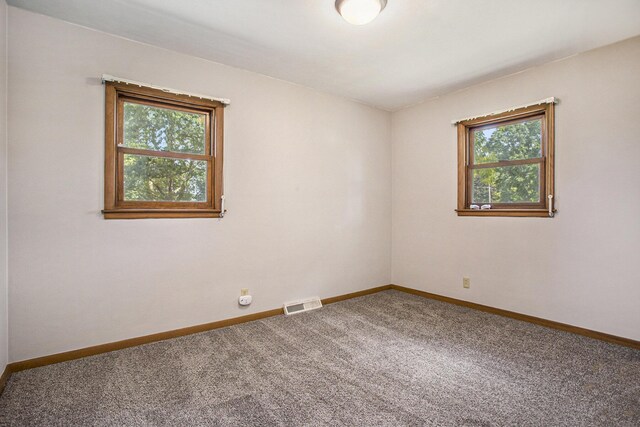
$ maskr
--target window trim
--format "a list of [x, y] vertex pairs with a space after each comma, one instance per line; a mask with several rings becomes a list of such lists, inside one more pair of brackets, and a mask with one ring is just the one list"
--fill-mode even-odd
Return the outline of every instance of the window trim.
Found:
[[[223, 153], [224, 103], [216, 101], [167, 92], [157, 89], [125, 83], [106, 81], [105, 86], [105, 161], [104, 206], [102, 212], [105, 219], [177, 218], [221, 218], [223, 187]], [[143, 155], [146, 150], [129, 148], [119, 144], [123, 136], [123, 105], [126, 100], [153, 106], [207, 114], [206, 125], [210, 130], [205, 135], [205, 154], [187, 153], [167, 153], [151, 150], [147, 154], [158, 157], [199, 159], [208, 161], [207, 178], [207, 202], [165, 202], [143, 201], [125, 201], [123, 188], [124, 180], [122, 175], [124, 154], [130, 152]]]
[[[554, 190], [554, 102], [519, 108], [509, 111], [466, 120], [457, 123], [458, 152], [458, 195], [456, 212], [458, 216], [492, 216], [515, 217], [550, 217], [550, 202], [552, 212], [556, 212], [553, 208], [553, 200], [549, 199], [548, 195], [555, 195]], [[473, 169], [478, 169], [477, 165], [470, 165], [473, 154], [472, 130], [485, 127], [517, 122], [521, 120], [534, 118], [535, 117], [542, 117], [542, 137], [541, 146], [542, 156], [540, 160], [529, 160], [525, 162], [540, 164], [543, 169], [541, 173], [540, 192], [542, 200], [538, 203], [492, 204], [492, 208], [483, 210], [470, 209], [471, 182]], [[514, 165], [523, 161], [504, 161], [494, 166], [501, 166]], [[486, 163], [479, 168], [487, 168]]]

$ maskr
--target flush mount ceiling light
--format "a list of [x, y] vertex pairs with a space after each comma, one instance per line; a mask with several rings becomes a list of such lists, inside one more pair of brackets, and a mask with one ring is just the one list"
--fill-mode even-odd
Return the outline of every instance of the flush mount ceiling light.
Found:
[[387, 0], [336, 0], [335, 6], [340, 15], [348, 22], [354, 25], [363, 25], [373, 21], [384, 8], [386, 6]]

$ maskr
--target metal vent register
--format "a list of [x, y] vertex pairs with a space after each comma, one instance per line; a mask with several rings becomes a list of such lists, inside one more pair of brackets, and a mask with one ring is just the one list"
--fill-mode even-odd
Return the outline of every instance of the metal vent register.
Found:
[[284, 306], [284, 311], [286, 315], [296, 314], [312, 310], [322, 308], [322, 303], [319, 297], [314, 297], [307, 299], [293, 302], [285, 303]]

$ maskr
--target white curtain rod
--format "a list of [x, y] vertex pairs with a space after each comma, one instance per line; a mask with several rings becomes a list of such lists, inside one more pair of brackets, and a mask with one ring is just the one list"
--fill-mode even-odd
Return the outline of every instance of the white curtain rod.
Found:
[[220, 102], [225, 105], [230, 105], [230, 100], [225, 98], [217, 98], [205, 95], [180, 91], [174, 89], [162, 87], [157, 86], [149, 84], [126, 79], [112, 76], [111, 75], [103, 74], [101, 78], [103, 83], [106, 82], [116, 82], [130, 84], [138, 86], [161, 90], [161, 91], [176, 94], [183, 95]]
[[517, 106], [502, 110], [476, 116], [472, 116], [452, 121], [452, 125], [456, 125], [461, 122], [474, 119], [486, 117], [507, 112], [513, 111], [517, 109], [524, 108], [532, 106], [552, 103], [554, 104], [559, 101], [556, 97], [551, 97], [545, 99], [534, 102], [528, 104]]

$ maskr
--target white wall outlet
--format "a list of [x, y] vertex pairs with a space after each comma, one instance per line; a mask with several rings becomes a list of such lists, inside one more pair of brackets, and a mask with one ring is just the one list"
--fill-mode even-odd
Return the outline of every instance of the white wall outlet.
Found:
[[243, 295], [241, 296], [240, 296], [238, 301], [241, 306], [247, 306], [251, 304], [252, 300], [252, 296], [250, 295]]
[[470, 278], [466, 277], [463, 277], [463, 288], [470, 288]]
[[249, 295], [249, 289], [247, 288], [241, 288], [240, 295], [243, 296]]

